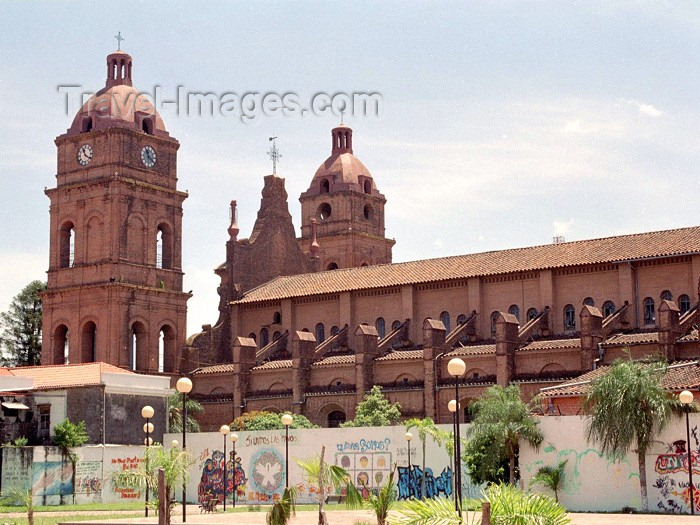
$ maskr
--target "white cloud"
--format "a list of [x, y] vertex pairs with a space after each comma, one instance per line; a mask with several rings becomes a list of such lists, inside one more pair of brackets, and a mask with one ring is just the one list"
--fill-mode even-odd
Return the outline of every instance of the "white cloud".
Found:
[[652, 105], [633, 100], [627, 100], [626, 102], [631, 105], [637, 107], [640, 113], [649, 116], [654, 117], [658, 117], [664, 114], [663, 112], [656, 108]]
[[581, 119], [577, 119], [572, 121], [567, 122], [564, 128], [564, 132], [569, 133], [580, 133], [584, 132], [581, 126]]

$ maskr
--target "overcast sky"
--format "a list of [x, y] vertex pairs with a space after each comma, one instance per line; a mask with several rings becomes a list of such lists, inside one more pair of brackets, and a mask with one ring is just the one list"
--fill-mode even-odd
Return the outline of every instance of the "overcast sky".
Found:
[[[372, 92], [382, 94], [383, 115], [344, 119], [354, 130], [354, 149], [386, 197], [386, 235], [396, 239], [394, 262], [549, 243], [555, 233], [574, 240], [695, 225], [700, 193], [695, 185], [700, 164], [700, 70], [699, 66], [700, 4], [693, 2], [482, 2], [478, 3], [360, 2], [3, 2], [0, 6], [0, 187], [3, 233], [0, 248], [0, 310], [31, 279], [44, 279], [48, 265], [49, 201], [42, 190], [55, 186], [56, 156], [53, 140], [71, 125], [59, 85], [79, 85], [92, 92], [104, 86], [105, 56], [116, 48], [117, 30], [126, 38], [121, 46], [133, 56], [133, 85], [150, 94], [158, 84], [167, 99], [181, 86], [188, 92], [298, 94], [303, 103], [316, 93]], [[178, 160], [179, 189], [190, 191], [184, 206], [183, 254], [186, 290], [194, 290], [189, 305], [188, 334], [217, 319], [217, 279], [211, 270], [224, 260], [229, 200], [238, 199], [240, 237], [249, 236], [258, 208], [264, 175], [271, 173], [267, 138], [275, 132], [282, 157], [278, 172], [285, 180], [297, 233], [300, 223], [298, 198], [330, 151], [330, 129], [340, 121], [336, 116], [260, 116], [245, 124], [236, 116], [179, 116], [167, 107], [161, 113], [169, 132], [181, 142]]]

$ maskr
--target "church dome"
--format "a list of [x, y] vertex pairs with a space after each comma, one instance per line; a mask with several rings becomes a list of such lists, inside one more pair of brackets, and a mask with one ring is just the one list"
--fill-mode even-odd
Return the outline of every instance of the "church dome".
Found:
[[90, 131], [116, 127], [121, 127], [139, 130], [153, 135], [168, 136], [164, 123], [153, 104], [152, 98], [138, 91], [132, 84], [132, 59], [130, 55], [122, 51], [117, 51], [107, 55], [107, 77], [105, 87], [99, 91], [87, 101], [77, 113], [67, 134], [72, 135]]
[[313, 194], [331, 191], [353, 190], [368, 193], [377, 193], [377, 189], [369, 171], [361, 161], [353, 154], [352, 143], [352, 128], [342, 124], [332, 129], [332, 153], [318, 168], [313, 178], [307, 194]]

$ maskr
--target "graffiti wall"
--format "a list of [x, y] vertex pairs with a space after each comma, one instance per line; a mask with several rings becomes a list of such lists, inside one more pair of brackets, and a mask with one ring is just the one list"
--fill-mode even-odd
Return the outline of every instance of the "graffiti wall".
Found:
[[[603, 455], [595, 445], [587, 443], [585, 436], [586, 420], [582, 417], [574, 416], [540, 418], [544, 440], [538, 452], [526, 446], [521, 450], [521, 470], [524, 487], [528, 488], [530, 479], [540, 467], [557, 465], [561, 461], [566, 460], [564, 483], [559, 497], [561, 502], [571, 510], [586, 511], [616, 511], [626, 507], [641, 509], [638, 459], [635, 453], [631, 453], [620, 461], [614, 461]], [[651, 511], [675, 513], [689, 513], [690, 496], [685, 418], [676, 418], [660, 436], [645, 458], [649, 505]], [[696, 508], [700, 500], [698, 493], [700, 477], [700, 443], [698, 433], [700, 414], [690, 414], [691, 433], [690, 446]], [[536, 486], [532, 490], [543, 490]]]
[[[187, 438], [188, 448], [196, 460], [191, 469], [187, 493], [189, 502], [198, 502], [213, 498], [223, 501], [225, 491], [228, 503], [232, 503], [235, 492], [236, 501], [254, 504], [263, 504], [279, 500], [285, 488], [287, 467], [289, 471], [289, 484], [296, 488], [300, 503], [315, 503], [320, 489], [314, 481], [308, 479], [295, 460], [317, 457], [325, 444], [325, 460], [347, 470], [358, 488], [366, 494], [377, 489], [386, 483], [395, 465], [397, 469], [395, 476], [400, 500], [420, 494], [423, 475], [422, 447], [417, 435], [411, 443], [411, 466], [408, 465], [408, 449], [403, 425], [398, 427], [289, 430], [289, 464], [285, 456], [285, 434], [284, 430], [251, 432], [240, 432], [235, 452], [231, 448], [231, 442], [227, 443], [226, 460], [223, 451], [223, 437], [217, 433], [190, 434]], [[452, 495], [453, 468], [446, 450], [428, 438], [425, 462], [426, 494], [430, 497]], [[464, 472], [465, 494], [480, 495], [481, 489], [471, 484]], [[165, 444], [180, 437], [172, 433], [164, 438]], [[226, 476], [224, 476], [224, 459], [226, 462]], [[326, 495], [331, 488], [326, 486]]]

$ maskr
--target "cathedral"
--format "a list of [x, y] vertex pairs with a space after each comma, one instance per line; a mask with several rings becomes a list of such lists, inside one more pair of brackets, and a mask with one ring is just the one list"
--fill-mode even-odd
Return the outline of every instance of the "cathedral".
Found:
[[386, 237], [384, 215], [387, 200], [367, 167], [357, 158], [352, 128], [342, 124], [331, 130], [330, 151], [301, 195], [300, 236], [296, 232], [283, 179], [274, 174], [264, 177], [259, 211], [250, 236], [241, 239], [236, 208], [251, 204], [232, 202], [223, 262], [214, 270], [220, 278], [218, 320], [187, 338], [185, 332], [187, 294], [182, 291], [181, 243], [182, 205], [187, 195], [177, 189], [176, 159], [178, 146], [152, 105], [135, 106], [126, 113], [112, 101], [132, 95], [132, 57], [121, 51], [108, 55], [106, 85], [78, 112], [69, 130], [58, 138], [57, 187], [45, 191], [51, 201], [50, 264], [44, 302], [43, 365], [100, 361], [139, 372], [190, 376], [194, 395], [206, 407], [201, 419], [203, 430], [215, 429], [245, 412], [256, 410], [291, 411], [323, 426], [335, 426], [354, 417], [355, 406], [373, 385], [380, 385], [388, 398], [401, 404], [403, 417], [431, 417], [440, 423], [452, 421], [446, 405], [453, 396], [454, 380], [447, 372], [447, 361], [458, 355], [468, 366], [462, 382], [462, 408], [492, 385], [518, 384], [527, 398], [605, 365], [629, 352], [635, 357], [662, 356], [672, 362], [699, 358], [697, 286], [700, 281], [700, 227], [694, 227], [392, 264], [393, 240]]

